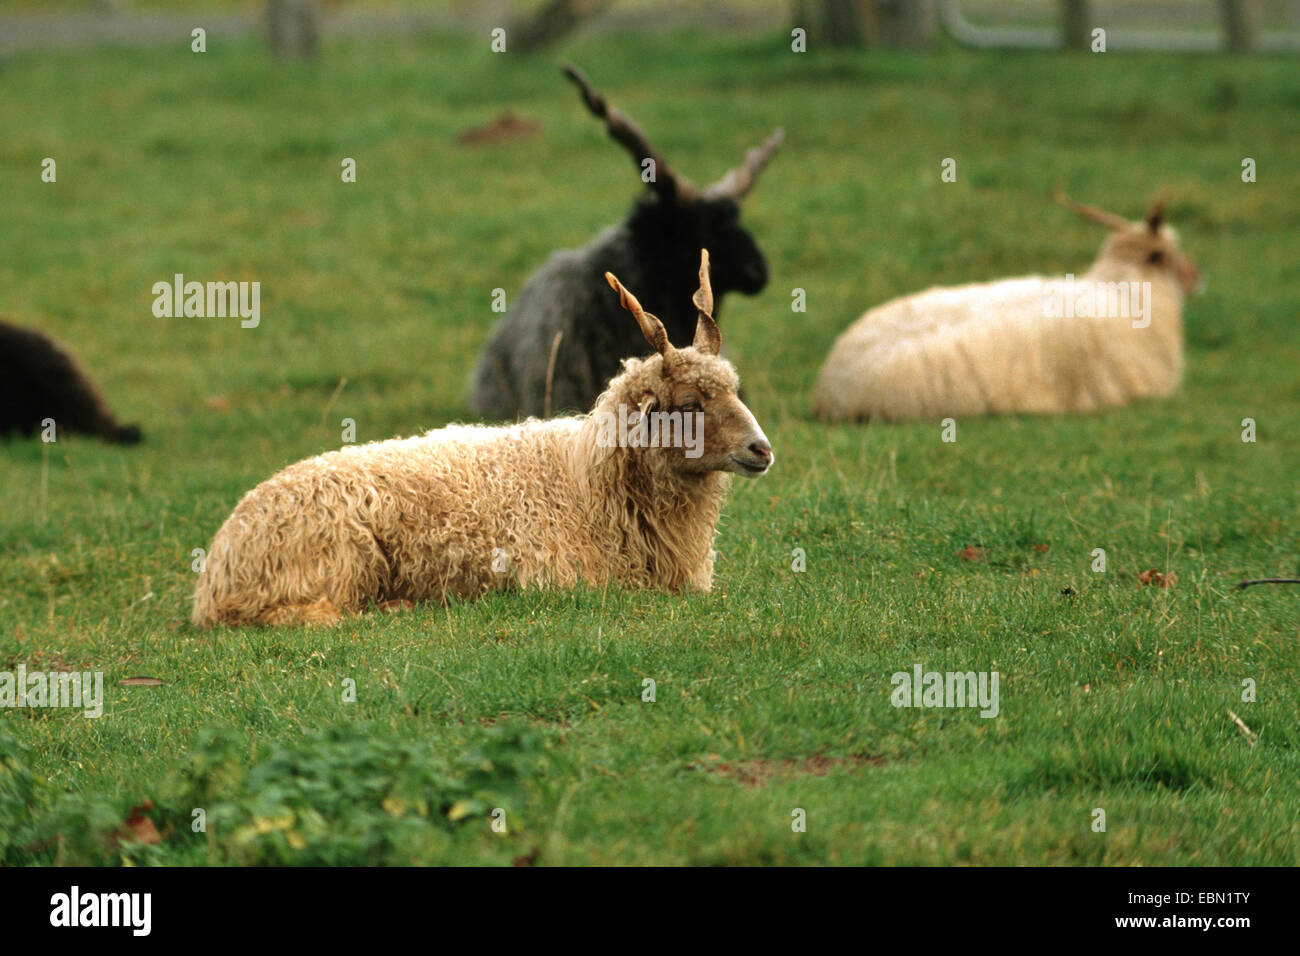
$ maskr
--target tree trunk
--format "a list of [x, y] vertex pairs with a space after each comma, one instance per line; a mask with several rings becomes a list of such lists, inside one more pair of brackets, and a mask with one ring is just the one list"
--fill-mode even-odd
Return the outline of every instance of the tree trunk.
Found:
[[314, 59], [317, 53], [319, 33], [319, 11], [317, 0], [268, 0], [267, 19], [269, 42], [272, 54], [277, 59]]
[[548, 0], [533, 16], [517, 23], [508, 30], [509, 48], [522, 52], [536, 50], [553, 44], [579, 27], [583, 21], [592, 18], [608, 7], [613, 0]]
[[935, 37], [937, 22], [937, 0], [875, 0], [876, 16], [880, 29], [880, 45], [890, 48], [903, 49], [918, 49], [930, 46]]
[[1088, 0], [1062, 0], [1063, 45], [1065, 49], [1086, 51], [1090, 49], [1092, 27]]
[[1253, 52], [1255, 44], [1256, 12], [1253, 0], [1220, 0], [1221, 11], [1226, 47], [1230, 52], [1243, 53]]
[[869, 45], [887, 48], [914, 49], [928, 46], [934, 39], [937, 22], [937, 0], [795, 0], [793, 26], [805, 28], [810, 41], [833, 47], [861, 47]]

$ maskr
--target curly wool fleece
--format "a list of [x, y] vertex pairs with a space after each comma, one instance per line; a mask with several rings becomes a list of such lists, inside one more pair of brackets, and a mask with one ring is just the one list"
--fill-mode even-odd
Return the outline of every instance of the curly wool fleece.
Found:
[[[709, 590], [712, 583], [714, 535], [731, 476], [721, 472], [685, 476], [672, 469], [665, 450], [612, 447], [600, 441], [601, 423], [621, 405], [638, 406], [651, 394], [662, 403], [670, 399], [661, 355], [627, 361], [589, 414], [504, 427], [452, 426], [412, 438], [388, 440], [331, 452], [294, 464], [246, 494], [216, 535], [198, 583], [193, 609], [194, 624], [328, 622], [375, 604], [478, 596], [496, 588], [616, 583], [632, 587]], [[725, 359], [684, 348], [675, 353], [672, 377], [710, 393], [737, 388], [736, 373]]]

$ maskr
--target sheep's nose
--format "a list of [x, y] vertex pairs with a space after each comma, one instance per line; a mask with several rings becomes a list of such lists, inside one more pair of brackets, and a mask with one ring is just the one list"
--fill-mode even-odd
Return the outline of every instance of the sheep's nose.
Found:
[[744, 271], [745, 292], [756, 293], [760, 291], [766, 286], [768, 279], [767, 267], [762, 263], [752, 263], [747, 265]]
[[754, 442], [748, 446], [748, 450], [758, 459], [769, 464], [772, 462], [774, 456], [770, 445], [768, 441], [763, 439]]

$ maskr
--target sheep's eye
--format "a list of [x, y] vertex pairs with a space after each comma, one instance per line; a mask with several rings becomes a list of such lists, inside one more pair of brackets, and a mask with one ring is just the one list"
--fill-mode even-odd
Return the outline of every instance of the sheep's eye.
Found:
[[679, 405], [679, 411], [690, 414], [702, 411], [702, 407], [697, 401], [689, 400]]
[[1150, 253], [1147, 258], [1147, 262], [1153, 264], [1158, 264], [1164, 260], [1164, 253], [1157, 250]]

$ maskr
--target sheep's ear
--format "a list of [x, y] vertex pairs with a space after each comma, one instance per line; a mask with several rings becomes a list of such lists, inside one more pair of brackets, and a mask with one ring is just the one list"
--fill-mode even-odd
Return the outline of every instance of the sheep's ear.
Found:
[[766, 141], [748, 151], [741, 166], [729, 171], [720, 179], [705, 190], [704, 194], [706, 198], [718, 198], [725, 197], [739, 200], [752, 188], [762, 170], [782, 144], [784, 136], [783, 129], [778, 128]]
[[693, 346], [702, 353], [718, 355], [721, 347], [721, 334], [712, 314], [714, 303], [709, 274], [709, 258], [707, 249], [702, 249], [699, 277], [701, 285], [692, 298], [698, 312], [698, 317]]
[[650, 345], [661, 355], [668, 359], [674, 350], [669, 341], [667, 333], [661, 321], [654, 315], [644, 311], [638, 301], [619, 281], [612, 273], [606, 272], [605, 277], [612, 288], [618, 292], [621, 306], [632, 313]]
[[1146, 221], [1149, 228], [1152, 233], [1157, 233], [1163, 221], [1165, 212], [1166, 200], [1163, 196], [1157, 199], [1146, 216]]
[[639, 169], [643, 171], [645, 159], [653, 160], [654, 177], [649, 183], [666, 203], [697, 198], [700, 192], [688, 179], [672, 170], [663, 157], [654, 150], [644, 133], [632, 119], [608, 104], [605, 98], [591, 84], [587, 77], [575, 65], [566, 63], [562, 67], [563, 72], [578, 88], [589, 111], [605, 123], [609, 136], [621, 145], [632, 155]]
[[1122, 217], [1095, 207], [1079, 203], [1062, 193], [1057, 193], [1054, 198], [1058, 203], [1075, 212], [1084, 218], [1114, 230], [1122, 230], [1130, 227], [1129, 222]]

